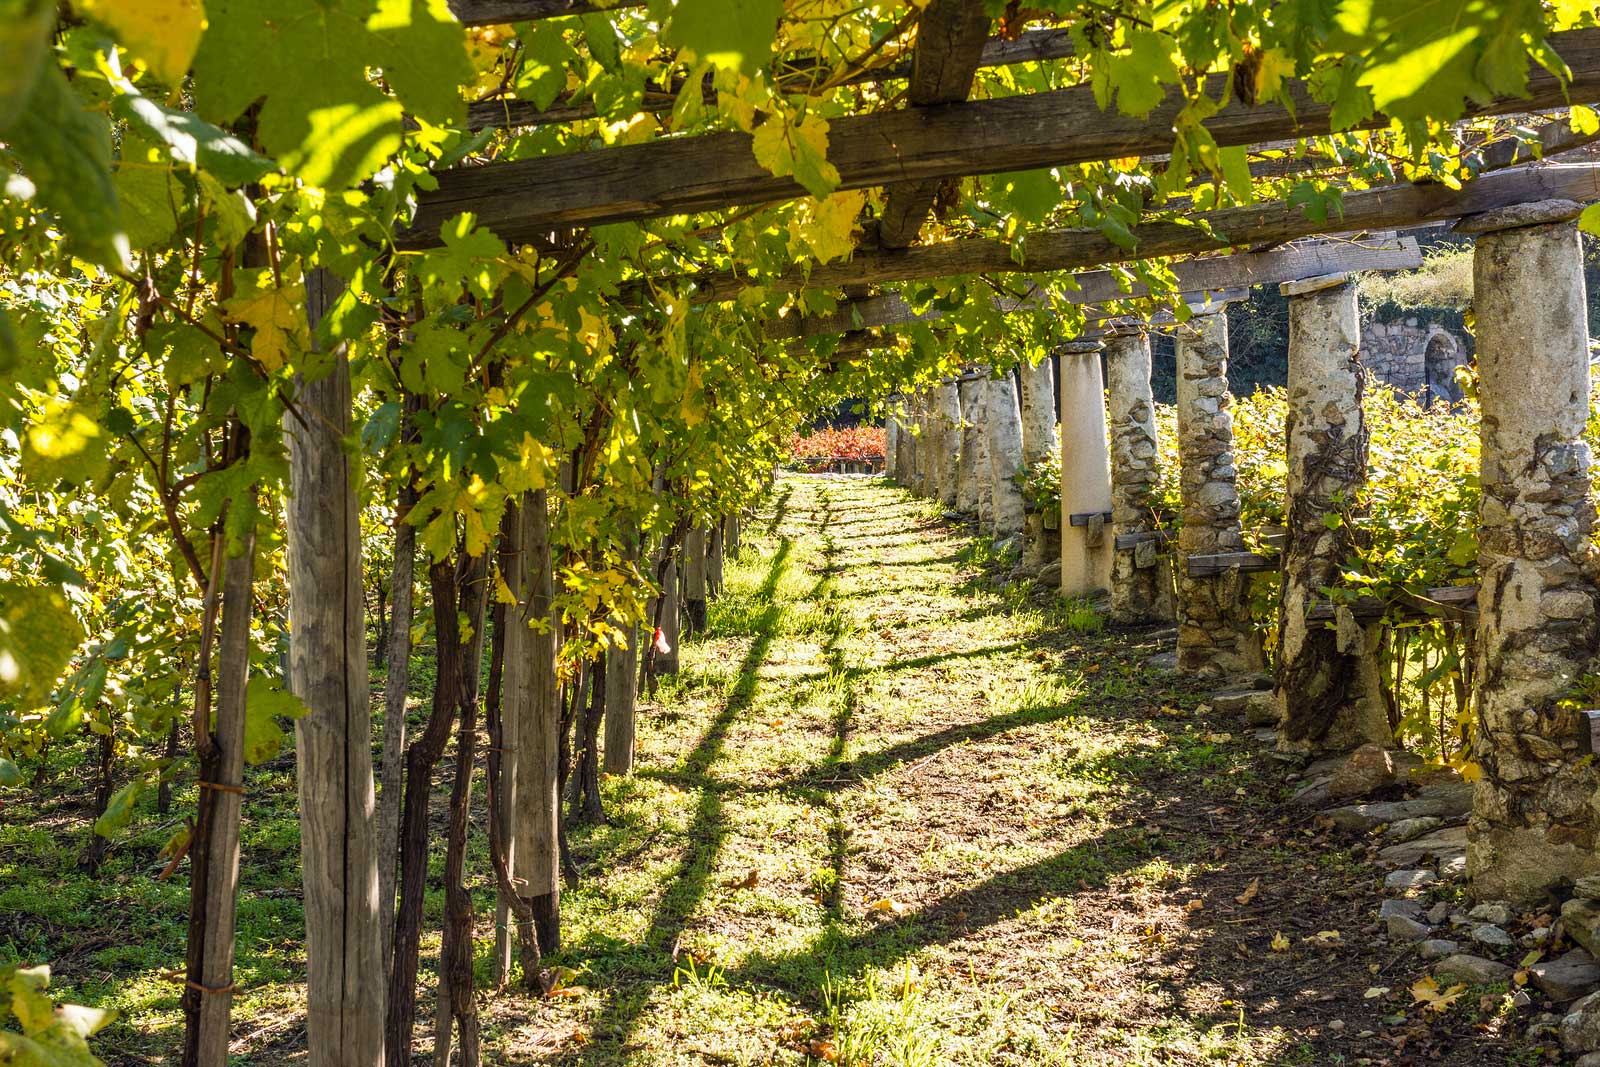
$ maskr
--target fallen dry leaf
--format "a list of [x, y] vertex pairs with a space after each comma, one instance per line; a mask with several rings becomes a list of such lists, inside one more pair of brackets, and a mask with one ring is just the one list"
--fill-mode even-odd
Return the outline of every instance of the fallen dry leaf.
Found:
[[1274, 934], [1271, 944], [1271, 950], [1277, 952], [1288, 952], [1292, 943], [1281, 931]]
[[1251, 882], [1243, 892], [1234, 898], [1236, 902], [1241, 905], [1247, 905], [1259, 895], [1260, 887], [1260, 879], [1258, 877]]
[[806, 1052], [810, 1057], [828, 1062], [835, 1062], [839, 1056], [836, 1046], [829, 1040], [817, 1038], [813, 1038], [807, 1043]]
[[910, 906], [885, 897], [869, 904], [867, 910], [888, 913], [898, 916], [906, 914], [910, 910]]
[[1411, 986], [1411, 992], [1415, 1002], [1423, 1004], [1427, 1009], [1437, 1012], [1442, 1012], [1463, 995], [1466, 988], [1465, 984], [1458, 983], [1443, 991], [1432, 977], [1424, 977]]
[[1184, 912], [1192, 914], [1203, 909], [1203, 901], [1197, 898], [1187, 902], [1184, 907]]
[[756, 869], [752, 869], [742, 878], [726, 879], [721, 883], [724, 888], [741, 889], [748, 889], [753, 888], [759, 883], [759, 873]]

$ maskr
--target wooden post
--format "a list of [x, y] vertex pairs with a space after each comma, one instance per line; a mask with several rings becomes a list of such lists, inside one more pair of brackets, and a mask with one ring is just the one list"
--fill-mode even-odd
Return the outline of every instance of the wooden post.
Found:
[[[1337, 584], [1354, 548], [1354, 509], [1367, 477], [1368, 434], [1362, 405], [1366, 373], [1359, 361], [1360, 331], [1356, 290], [1344, 273], [1282, 284], [1279, 291], [1289, 300], [1290, 332], [1288, 382], [1286, 538], [1283, 553], [1277, 664], [1277, 690], [1280, 707], [1280, 748], [1315, 755], [1345, 753], [1370, 742], [1389, 748], [1393, 740], [1382, 698], [1377, 659], [1378, 626], [1359, 624], [1347, 610], [1338, 627], [1308, 621], [1307, 614], [1323, 589]], [[1332, 526], [1324, 520], [1332, 513], [1344, 520]]]
[[[332, 354], [330, 373], [316, 381], [297, 378], [294, 410], [283, 419], [291, 478], [286, 518], [290, 635], [290, 687], [310, 711], [295, 722], [298, 792], [307, 958], [307, 1048], [312, 1067], [376, 1067], [383, 1059], [384, 969], [370, 728], [371, 723], [357, 479], [343, 445], [351, 422], [351, 382], [344, 346]], [[319, 268], [308, 279], [308, 317], [313, 328], [337, 292], [335, 280]]]
[[1089, 597], [1110, 588], [1114, 539], [1101, 519], [1074, 526], [1070, 517], [1076, 514], [1100, 516], [1112, 509], [1105, 399], [1100, 354], [1104, 347], [1099, 341], [1071, 341], [1060, 346], [1061, 453], [1062, 457], [1060, 486], [1062, 559], [1060, 592], [1065, 597]]
[[1586, 753], [1584, 721], [1570, 700], [1575, 682], [1590, 669], [1599, 644], [1591, 536], [1596, 513], [1589, 481], [1590, 453], [1583, 436], [1590, 406], [1589, 344], [1582, 247], [1575, 223], [1579, 203], [1552, 201], [1483, 215], [1458, 228], [1475, 234], [1474, 301], [1482, 409], [1479, 556], [1480, 594], [1474, 686], [1479, 725], [1472, 755], [1483, 773], [1477, 783], [1466, 859], [1475, 896], [1532, 905], [1557, 885], [1600, 872], [1600, 813], [1594, 805], [1600, 774]]
[[[209, 735], [197, 733], [196, 741], [200, 754], [201, 794], [191, 857], [191, 910], [186, 984], [182, 997], [186, 1019], [183, 1067], [220, 1067], [228, 1061], [239, 865], [240, 814], [242, 810], [246, 689], [248, 680], [255, 549], [254, 529], [244, 534], [240, 553], [223, 561], [221, 551], [214, 555], [213, 574], [221, 568], [221, 617], [215, 723]], [[232, 432], [236, 441], [247, 440], [248, 433], [236, 425]], [[239, 500], [233, 506], [245, 507], [250, 502]], [[215, 532], [219, 545], [223, 536], [220, 528]]]
[[723, 525], [720, 519], [707, 528], [706, 537], [706, 583], [708, 599], [714, 599], [721, 596], [723, 591]]
[[558, 839], [557, 754], [559, 750], [560, 712], [556, 666], [559, 620], [553, 605], [554, 591], [547, 491], [542, 489], [524, 495], [519, 515], [519, 545], [521, 560], [516, 577], [517, 606], [509, 610], [504, 669], [503, 744], [512, 760], [502, 768], [515, 806], [511, 829], [512, 876], [533, 912], [540, 949], [549, 953], [559, 947], [559, 908], [560, 868]]
[[[1179, 541], [1180, 557], [1244, 551], [1234, 463], [1231, 400], [1227, 382], [1228, 332], [1224, 308], [1208, 305], [1178, 329], [1178, 421], [1182, 523]], [[1182, 566], [1178, 570], [1179, 662], [1182, 669], [1209, 675], [1237, 675], [1261, 670], [1264, 662], [1261, 641], [1250, 618], [1247, 577], [1235, 569], [1214, 577], [1191, 577]]]
[[[394, 915], [401, 804], [407, 739], [406, 718], [414, 602], [416, 531], [408, 516], [418, 497], [409, 465], [399, 475], [394, 519], [393, 558], [390, 582], [391, 618], [387, 645], [383, 720], [381, 778], [375, 820], [379, 919], [386, 990], [393, 963]], [[414, 429], [412, 418], [418, 400], [411, 394], [404, 395], [400, 439], [409, 440]]]
[[1022, 421], [1016, 392], [1010, 373], [986, 382], [985, 406], [994, 533], [997, 538], [1018, 536], [1023, 532], [1024, 520], [1023, 502], [1017, 478], [1022, 471]]
[[1114, 551], [1111, 579], [1110, 619], [1118, 624], [1130, 625], [1166, 621], [1173, 619], [1171, 559], [1158, 541], [1155, 507], [1160, 461], [1151, 378], [1151, 351], [1146, 323], [1134, 321], [1117, 324], [1104, 334], [1110, 439], [1112, 532], [1115, 539], [1133, 539], [1136, 543]]
[[682, 555], [682, 566], [684, 609], [689, 621], [689, 634], [698, 637], [703, 634], [707, 619], [707, 586], [706, 531], [704, 526], [696, 525], [690, 528], [685, 536]]

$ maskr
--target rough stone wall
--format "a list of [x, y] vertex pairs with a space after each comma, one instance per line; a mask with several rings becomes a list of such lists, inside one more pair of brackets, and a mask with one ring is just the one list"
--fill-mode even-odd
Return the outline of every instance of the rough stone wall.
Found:
[[1022, 364], [1019, 369], [1023, 449], [1023, 462], [1029, 466], [1053, 454], [1058, 447], [1056, 427], [1056, 384], [1053, 360], [1047, 356], [1036, 365]]
[[[971, 418], [975, 426], [975, 474], [976, 494], [975, 511], [980, 532], [994, 533], [994, 494], [988, 424], [988, 383], [985, 376], [975, 383], [973, 407]], [[987, 375], [988, 369], [982, 367], [981, 374]]]
[[938, 419], [939, 441], [937, 448], [938, 482], [938, 499], [947, 507], [955, 507], [957, 503], [959, 478], [959, 463], [962, 439], [961, 424], [961, 411], [958, 385], [953, 380], [941, 384], [935, 389], [933, 400]]
[[[1178, 329], [1178, 420], [1182, 522], [1178, 557], [1243, 551], [1227, 374], [1228, 350], [1226, 316], [1218, 312], [1196, 315]], [[1261, 671], [1264, 660], [1260, 638], [1253, 628], [1248, 607], [1248, 576], [1235, 570], [1215, 577], [1190, 578], [1181, 564], [1178, 568], [1179, 666], [1186, 670], [1217, 676]]]
[[1481, 216], [1474, 228], [1539, 219], [1546, 223], [1483, 233], [1476, 242], [1474, 274], [1482, 423], [1479, 617], [1474, 687], [1480, 722], [1473, 755], [1483, 773], [1476, 786], [1467, 857], [1474, 892], [1480, 897], [1532, 903], [1558, 882], [1600, 872], [1599, 774], [1581, 749], [1582, 717], [1563, 705], [1580, 675], [1594, 670], [1598, 643], [1595, 549], [1588, 543], [1595, 516], [1588, 475], [1591, 457], [1582, 437], [1588, 413], [1589, 379], [1585, 290], [1579, 234], [1571, 221], [1579, 205], [1549, 202]]
[[994, 530], [996, 536], [1002, 538], [1023, 533], [1024, 507], [1017, 479], [1023, 468], [1023, 425], [1017, 394], [1010, 373], [987, 382], [985, 408]]
[[958, 469], [957, 510], [964, 513], [977, 514], [981, 489], [979, 459], [980, 430], [978, 401], [982, 383], [974, 377], [960, 381], [958, 396], [962, 420]]
[[1420, 397], [1427, 391], [1430, 383], [1427, 362], [1430, 344], [1439, 352], [1441, 346], [1448, 350], [1452, 367], [1469, 361], [1462, 341], [1445, 328], [1413, 316], [1387, 323], [1372, 321], [1362, 325], [1360, 356], [1362, 363], [1374, 379]]
[[1307, 621], [1306, 614], [1325, 587], [1339, 584], [1339, 576], [1354, 548], [1353, 525], [1347, 520], [1330, 529], [1324, 518], [1331, 513], [1351, 518], [1351, 507], [1367, 478], [1368, 434], [1362, 405], [1366, 374], [1359, 360], [1359, 316], [1355, 286], [1344, 277], [1322, 280], [1320, 289], [1293, 282], [1282, 287], [1289, 298], [1290, 328], [1287, 434], [1287, 535], [1283, 558], [1277, 673], [1281, 750], [1320, 755], [1348, 752], [1370, 742], [1389, 748], [1393, 741], [1381, 695], [1376, 655], [1378, 627], [1362, 628], [1349, 613], [1335, 628]]
[[[1154, 532], [1154, 503], [1159, 474], [1159, 452], [1151, 383], [1151, 353], [1148, 333], [1140, 326], [1107, 334], [1105, 342], [1111, 469], [1113, 536]], [[1114, 551], [1109, 615], [1114, 623], [1127, 624], [1169, 620], [1173, 617], [1169, 555], [1153, 539], [1132, 550]]]

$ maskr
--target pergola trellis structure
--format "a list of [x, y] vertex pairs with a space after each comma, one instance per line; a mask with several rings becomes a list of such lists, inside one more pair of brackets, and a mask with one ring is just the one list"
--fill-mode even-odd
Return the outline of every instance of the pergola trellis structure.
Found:
[[[976, 0], [934, 0], [923, 9], [906, 77], [908, 107], [833, 119], [827, 153], [844, 189], [886, 187], [884, 207], [849, 260], [757, 279], [711, 274], [690, 277], [697, 302], [729, 300], [753, 284], [773, 293], [813, 289], [842, 293], [849, 303], [834, 316], [775, 320], [768, 333], [776, 341], [927, 319], [896, 296], [871, 294], [873, 284], [963, 275], [1082, 270], [1137, 260], [1277, 244], [1331, 231], [1362, 233], [1451, 218], [1476, 235], [1479, 360], [1484, 414], [1477, 693], [1482, 722], [1475, 757], [1483, 768], [1468, 864], [1480, 894], [1531, 900], [1556, 881], [1600, 872], [1600, 817], [1587, 802], [1600, 780], [1581, 755], [1574, 717], [1559, 711], [1561, 695], [1600, 646], [1596, 587], [1582, 565], [1594, 512], [1581, 437], [1588, 406], [1588, 351], [1581, 257], [1575, 220], [1581, 204], [1600, 199], [1600, 169], [1593, 164], [1508, 166], [1463, 184], [1385, 186], [1346, 195], [1341, 219], [1317, 222], [1292, 203], [1255, 204], [1136, 226], [1131, 249], [1092, 229], [1030, 232], [1022, 263], [1009, 243], [984, 237], [916, 244], [943, 181], [966, 176], [1152, 155], [1168, 150], [1184, 98], [1172, 93], [1142, 119], [1100, 110], [1088, 85], [983, 101], [966, 99], [979, 66], [1038, 58], [989, 39], [989, 20]], [[1181, 287], [1215, 291], [1249, 264], [1285, 264], [1235, 281], [1279, 281], [1291, 304], [1289, 486], [1279, 678], [1281, 746], [1306, 753], [1344, 751], [1362, 742], [1394, 743], [1375, 715], [1370, 640], [1359, 619], [1333, 610], [1336, 626], [1310, 625], [1350, 548], [1348, 529], [1328, 530], [1320, 516], [1365, 481], [1365, 426], [1359, 400], [1358, 324], [1350, 264], [1328, 264], [1326, 246], [1254, 251], [1223, 268], [1203, 259], [1177, 267]], [[506, 241], [542, 245], [566, 229], [797, 199], [806, 189], [756, 162], [750, 135], [731, 131], [443, 171], [399, 245], [432, 247], [445, 221], [465, 211]], [[1070, 593], [1109, 587], [1117, 620], [1137, 621], [1165, 615], [1153, 576], [1160, 536], [1148, 523], [1155, 457], [1147, 322], [1114, 321], [1095, 338], [1062, 339], [1063, 588]], [[922, 423], [920, 436], [896, 430], [895, 475], [961, 506], [980, 488], [977, 505], [993, 525], [1013, 521], [1007, 470], [1040, 445], [1039, 379], [1025, 374], [1022, 405], [1009, 381], [978, 377], [933, 388], [903, 420]], [[1210, 299], [1177, 328], [1184, 558], [1243, 553], [1227, 391], [1225, 300]], [[1181, 666], [1220, 677], [1261, 667], [1261, 638], [1251, 630], [1239, 567], [1177, 576]], [[1333, 111], [1301, 82], [1284, 83], [1290, 105], [1237, 101], [1219, 73], [1202, 84], [1210, 98], [1228, 100], [1204, 125], [1219, 147], [1247, 146], [1330, 133]], [[1600, 100], [1600, 29], [1553, 34], [1549, 42], [1572, 72], [1568, 81], [1532, 65], [1525, 96], [1473, 102], [1468, 116], [1505, 115]], [[472, 25], [597, 11], [573, 0], [453, 0], [456, 15]], [[478, 110], [476, 126], [516, 125], [587, 117], [580, 104], [539, 116], [498, 104]], [[1115, 298], [1113, 274], [1081, 279], [1086, 303]], [[1396, 254], [1395, 244], [1352, 245], [1371, 256]], [[1375, 113], [1358, 128], [1382, 128], [1390, 119]], [[874, 339], [856, 332], [848, 342], [865, 351]]]

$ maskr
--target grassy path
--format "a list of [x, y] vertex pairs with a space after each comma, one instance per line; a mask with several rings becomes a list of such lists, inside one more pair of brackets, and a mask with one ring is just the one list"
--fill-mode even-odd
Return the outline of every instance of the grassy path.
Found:
[[[1537, 1062], [1506, 1051], [1527, 1020], [1480, 1004], [1475, 990], [1437, 1018], [1417, 1012], [1406, 990], [1420, 969], [1409, 948], [1386, 944], [1375, 921], [1381, 875], [1361, 859], [1368, 846], [1287, 805], [1286, 769], [1204, 702], [1208, 693], [1148, 663], [1170, 634], [1101, 630], [1095, 615], [1004, 579], [985, 547], [939, 520], [937, 508], [873, 479], [783, 478], [711, 608], [709, 635], [684, 647], [684, 671], [641, 710], [639, 772], [603, 783], [610, 823], [574, 833], [584, 884], [563, 898], [569, 987], [549, 1000], [490, 990], [493, 901], [480, 832], [471, 854], [488, 1063], [597, 1067], [768, 1064], [973, 1065], [1412, 1064], [1447, 1055], [1452, 1067]], [[159, 882], [159, 845], [173, 829], [146, 812], [135, 834], [113, 846], [98, 880], [78, 873], [73, 858], [87, 822], [73, 764], [62, 762], [44, 799], [15, 803], [0, 815], [0, 961], [53, 961], [62, 998], [124, 1011], [95, 1047], [114, 1066], [162, 1063], [178, 1041], [177, 988], [161, 974], [181, 960], [187, 874]], [[236, 1063], [264, 1066], [305, 1061], [303, 963], [292, 753], [251, 772], [239, 933]], [[439, 945], [436, 932], [423, 942], [423, 999], [430, 1002]], [[432, 1004], [419, 1009], [418, 1063], [429, 1063]], [[443, 902], [431, 893], [425, 930], [437, 931]]]
[[[571, 897], [569, 962], [580, 972], [575, 998], [536, 1007], [497, 1002], [498, 1055], [597, 1065], [794, 1063], [965, 1064], [1384, 1063], [1397, 1045], [1379, 1018], [1395, 1006], [1362, 995], [1393, 962], [1366, 938], [1376, 908], [1375, 875], [1303, 816], [1285, 817], [1283, 772], [1230, 722], [1209, 719], [1201, 692], [1144, 663], [1161, 646], [1152, 633], [1099, 631], [1091, 615], [989, 580], [983, 548], [940, 523], [935, 509], [877, 481], [788, 477], [752, 531], [703, 642], [686, 645], [684, 672], [646, 714], [638, 776], [608, 786], [615, 827], [578, 841], [578, 858], [601, 875]], [[1504, 1063], [1467, 1052], [1456, 1063]], [[1280, 932], [1295, 947], [1274, 952]]]

